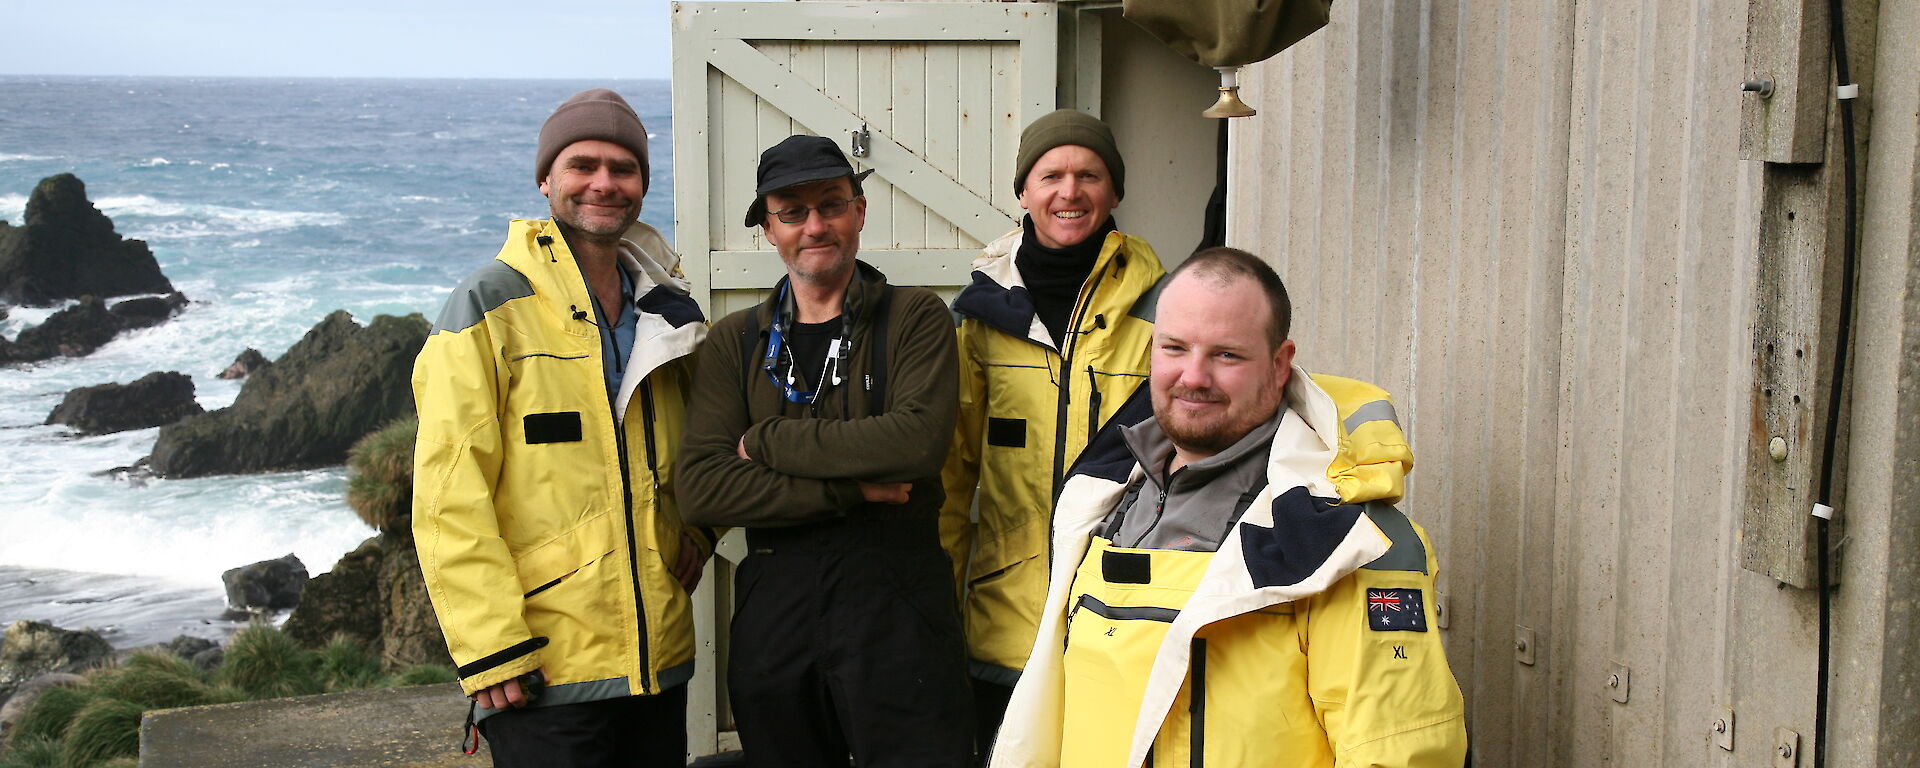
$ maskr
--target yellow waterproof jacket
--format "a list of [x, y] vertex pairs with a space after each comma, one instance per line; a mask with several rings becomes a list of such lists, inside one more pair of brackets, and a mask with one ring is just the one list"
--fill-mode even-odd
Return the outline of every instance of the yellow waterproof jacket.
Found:
[[[942, 542], [956, 565], [956, 584], [963, 585], [964, 622], [973, 676], [1012, 686], [1031, 646], [1046, 588], [1047, 514], [1069, 469], [1093, 435], [1147, 378], [1155, 288], [1166, 272], [1144, 239], [1110, 231], [1070, 315], [1065, 340], [1055, 340], [1036, 314], [1015, 262], [1024, 230], [1017, 229], [987, 245], [973, 266], [973, 282], [956, 299], [960, 381], [957, 426], [942, 478], [948, 496], [941, 517]], [[970, 516], [977, 499], [978, 523]]]
[[[693, 354], [706, 328], [666, 241], [652, 227], [635, 223], [621, 242], [622, 266], [635, 282], [636, 336], [618, 391], [608, 393], [596, 305], [557, 225], [551, 221], [514, 221], [499, 256], [455, 288], [416, 362], [412, 380], [420, 422], [416, 453], [413, 529], [425, 582], [466, 693], [541, 669], [549, 687], [538, 703], [544, 706], [658, 692], [691, 678], [693, 635], [689, 597], [669, 572], [680, 553], [683, 528], [674, 500], [670, 470], [678, 443]], [[686, 528], [704, 552], [711, 549], [711, 532]]]
[[[1461, 765], [1466, 749], [1462, 700], [1441, 648], [1431, 600], [1437, 562], [1423, 532], [1388, 504], [1398, 500], [1412, 459], [1383, 390], [1351, 379], [1310, 375], [1296, 366], [1286, 388], [1291, 413], [1276, 433], [1267, 466], [1267, 484], [1214, 553], [1121, 553], [1133, 557], [1162, 557], [1143, 571], [1185, 571], [1188, 581], [1169, 585], [1095, 584], [1113, 550], [1093, 533], [1142, 470], [1118, 440], [1101, 439], [1074, 469], [1055, 512], [1055, 557], [1040, 630], [992, 751], [992, 768], [1039, 766], [1172, 764], [1429, 767]], [[1149, 648], [1084, 647], [1138, 628], [1117, 626], [1118, 621], [1161, 620], [1147, 639]], [[1093, 663], [1068, 664], [1067, 655], [1089, 653]]]

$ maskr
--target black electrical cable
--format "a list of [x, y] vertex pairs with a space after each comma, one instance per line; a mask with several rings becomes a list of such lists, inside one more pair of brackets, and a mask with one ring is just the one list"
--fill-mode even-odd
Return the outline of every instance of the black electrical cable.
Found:
[[[1832, 507], [1836, 454], [1848, 358], [1857, 252], [1856, 152], [1851, 98], [1838, 98], [1842, 136], [1844, 221], [1843, 226], [1842, 279], [1840, 288], [1839, 325], [1834, 348], [1832, 382], [1828, 396], [1819, 497], [1820, 503]], [[1818, 610], [1818, 645], [1815, 734], [1813, 768], [1824, 768], [1828, 730], [1829, 686], [1831, 639], [1830, 519], [1818, 518], [1816, 526]], [[1833, 58], [1837, 86], [1851, 85], [1845, 42], [1844, 0], [1829, 0]]]

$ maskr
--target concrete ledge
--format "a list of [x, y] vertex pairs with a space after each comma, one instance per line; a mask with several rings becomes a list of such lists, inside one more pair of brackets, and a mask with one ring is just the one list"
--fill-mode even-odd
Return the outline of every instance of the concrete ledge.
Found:
[[349, 766], [387, 766], [395, 768], [492, 768], [484, 745], [476, 755], [462, 755], [457, 746], [468, 703], [456, 684], [436, 685], [346, 692], [294, 698], [152, 711], [144, 716], [140, 732], [140, 767], [145, 768], [253, 768], [259, 766], [294, 768], [337, 768]]

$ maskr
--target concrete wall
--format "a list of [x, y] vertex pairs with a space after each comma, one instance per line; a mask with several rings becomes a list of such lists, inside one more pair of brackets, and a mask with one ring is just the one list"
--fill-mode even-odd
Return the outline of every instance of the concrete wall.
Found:
[[[1374, 380], [1396, 393], [1418, 459], [1407, 507], [1441, 547], [1450, 657], [1469, 702], [1476, 766], [1769, 765], [1779, 728], [1798, 733], [1803, 765], [1812, 765], [1817, 630], [1815, 594], [1742, 569], [1739, 551], [1753, 358], [1758, 222], [1763, 164], [1738, 159], [1747, 3], [1741, 0], [1535, 2], [1336, 2], [1330, 28], [1243, 75], [1244, 95], [1262, 114], [1234, 122], [1229, 242], [1265, 256], [1280, 269], [1295, 297], [1295, 333], [1307, 368]], [[1844, 546], [1836, 604], [1832, 765], [1911, 764], [1917, 681], [1909, 657], [1920, 623], [1898, 595], [1913, 593], [1915, 570], [1917, 393], [1915, 154], [1915, 1], [1851, 2], [1857, 80], [1878, 67], [1886, 84], [1865, 176], [1863, 253]], [[1731, 719], [1732, 751], [1716, 745], [1714, 721]], [[1607, 683], [1623, 667], [1625, 696]]]

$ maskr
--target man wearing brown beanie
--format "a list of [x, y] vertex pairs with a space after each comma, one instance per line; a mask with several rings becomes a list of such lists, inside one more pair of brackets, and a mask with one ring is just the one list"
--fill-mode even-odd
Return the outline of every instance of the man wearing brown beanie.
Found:
[[1153, 288], [1165, 273], [1150, 244], [1119, 231], [1111, 214], [1125, 193], [1125, 166], [1110, 128], [1098, 119], [1073, 110], [1058, 110], [1036, 120], [1022, 132], [1012, 184], [1026, 215], [1021, 227], [988, 244], [973, 265], [972, 283], [955, 298], [961, 391], [956, 433], [943, 475], [947, 498], [942, 511], [942, 536], [963, 587], [965, 628], [976, 707], [976, 750], [984, 757], [1033, 643], [1047, 589], [1049, 516], [1066, 473], [1091, 438], [1147, 377]]
[[473, 700], [461, 738], [471, 753], [484, 733], [496, 766], [683, 766], [686, 758], [685, 685], [693, 671], [690, 595], [713, 544], [712, 532], [683, 525], [663, 471], [675, 458], [694, 352], [706, 331], [671, 248], [655, 229], [637, 221], [649, 180], [647, 134], [635, 111], [613, 90], [579, 92], [558, 107], [540, 131], [534, 178], [549, 203], [551, 219], [513, 221], [499, 256], [455, 287], [416, 362], [412, 381], [419, 418], [412, 525], [421, 569], [464, 690]]

